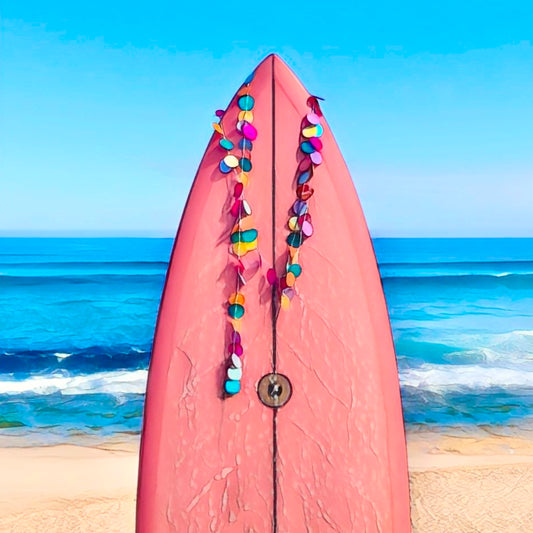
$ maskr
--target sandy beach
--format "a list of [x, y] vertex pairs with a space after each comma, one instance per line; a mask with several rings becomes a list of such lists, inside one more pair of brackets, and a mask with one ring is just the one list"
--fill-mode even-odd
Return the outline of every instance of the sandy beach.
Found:
[[[533, 530], [533, 441], [524, 436], [491, 435], [486, 432], [473, 435], [443, 435], [435, 433], [410, 433], [408, 440], [411, 486], [413, 533], [526, 533]], [[125, 533], [134, 531], [135, 495], [138, 446], [135, 442], [123, 443], [114, 442], [96, 446], [66, 445], [34, 448], [4, 447], [0, 449], [0, 466], [3, 480], [0, 484], [0, 532], [33, 533], [40, 531], [51, 533]]]
[[408, 443], [413, 533], [527, 533], [533, 530], [533, 441], [523, 437], [493, 435], [451, 436], [442, 436], [434, 434], [421, 433], [408, 436]]
[[0, 448], [0, 470], [2, 474], [0, 485], [0, 532], [33, 533], [41, 532], [54, 533], [80, 532], [105, 533], [125, 533], [134, 531], [135, 495], [138, 455], [138, 445], [129, 443], [112, 443], [99, 447], [68, 445], [28, 448]]

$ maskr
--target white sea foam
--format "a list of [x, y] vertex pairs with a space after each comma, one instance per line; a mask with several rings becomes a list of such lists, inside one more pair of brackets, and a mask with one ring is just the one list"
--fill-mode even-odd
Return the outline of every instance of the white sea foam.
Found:
[[469, 347], [470, 350], [476, 350], [483, 353], [487, 362], [495, 362], [516, 363], [533, 361], [533, 331], [525, 330], [516, 330], [505, 333], [473, 335], [462, 335], [457, 337], [461, 346]]
[[147, 353], [147, 351], [136, 347], [134, 346], [131, 347], [132, 351], [133, 351], [137, 353]]
[[[449, 329], [440, 332], [437, 328], [432, 330], [428, 329], [423, 330], [424, 335], [417, 337], [416, 341], [426, 342], [430, 344], [441, 345], [446, 345], [450, 347], [446, 354], [446, 360], [452, 363], [475, 364], [484, 362], [503, 366], [533, 362], [533, 330], [517, 330], [501, 333], [463, 333]], [[409, 356], [409, 348], [399, 354]], [[399, 344], [402, 341], [398, 339]], [[455, 351], [452, 347], [456, 347]]]
[[533, 337], [533, 330], [517, 330], [510, 333], [508, 334], [510, 335], [514, 335], [529, 336]]
[[420, 367], [403, 370], [400, 375], [402, 385], [435, 392], [444, 392], [448, 390], [469, 389], [479, 390], [481, 389], [498, 388], [511, 389], [528, 387], [533, 389], [533, 370], [529, 369], [474, 365], [439, 365], [425, 364]]
[[86, 375], [69, 376], [53, 375], [36, 376], [21, 380], [0, 380], [0, 394], [13, 394], [32, 393], [44, 395], [60, 392], [64, 395], [74, 395], [104, 393], [113, 394], [136, 393], [140, 394], [145, 392], [147, 376], [147, 370], [136, 370], [134, 371], [121, 371], [103, 372]]
[[55, 357], [59, 360], [67, 358], [71, 356], [73, 354], [69, 353], [64, 353], [56, 352], [58, 353], [54, 353]]

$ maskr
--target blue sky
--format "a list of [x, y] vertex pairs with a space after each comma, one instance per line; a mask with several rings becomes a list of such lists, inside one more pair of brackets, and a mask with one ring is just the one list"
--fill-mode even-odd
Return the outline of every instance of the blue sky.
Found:
[[173, 235], [191, 182], [211, 132], [212, 111], [225, 105], [243, 79], [268, 52], [277, 52], [287, 61], [311, 92], [325, 96], [324, 110], [354, 178], [373, 236], [533, 236], [533, 5], [532, 1], [350, 2], [261, 3], [92, 1], [88, 4], [7, 0], [2, 5], [0, 71], [0, 234]]

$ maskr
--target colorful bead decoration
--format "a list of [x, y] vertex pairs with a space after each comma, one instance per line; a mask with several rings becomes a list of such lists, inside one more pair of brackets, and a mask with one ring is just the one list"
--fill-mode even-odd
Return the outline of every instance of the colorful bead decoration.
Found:
[[321, 122], [322, 115], [317, 97], [310, 96], [307, 103], [311, 110], [303, 120], [299, 144], [302, 157], [298, 165], [296, 176], [296, 199], [292, 207], [287, 225], [290, 232], [286, 239], [288, 246], [285, 274], [278, 280], [274, 270], [270, 269], [267, 275], [267, 281], [272, 285], [277, 284], [280, 296], [280, 307], [285, 310], [289, 308], [291, 299], [296, 295], [294, 289], [298, 277], [302, 274], [302, 268], [299, 262], [299, 251], [305, 240], [313, 235], [314, 231], [308, 202], [314, 193], [314, 189], [308, 184], [314, 176], [316, 167], [323, 162], [321, 152], [324, 146], [320, 138], [324, 131]]
[[[220, 172], [231, 178], [229, 212], [234, 221], [229, 238], [229, 252], [235, 260], [235, 290], [227, 300], [227, 311], [231, 327], [224, 387], [227, 396], [236, 395], [241, 389], [244, 350], [241, 339], [241, 322], [245, 314], [245, 297], [243, 290], [247, 281], [253, 274], [253, 265], [260, 264], [260, 259], [254, 263], [253, 257], [258, 256], [258, 232], [254, 225], [251, 208], [245, 197], [251, 171], [253, 142], [258, 138], [258, 131], [253, 124], [255, 101], [250, 92], [250, 85], [253, 79], [253, 72], [245, 81], [237, 95], [238, 112], [236, 118], [236, 130], [241, 138], [231, 140], [227, 138], [221, 123], [214, 123], [213, 127], [221, 137], [217, 143], [225, 152], [219, 163]], [[295, 178], [296, 195], [287, 224], [290, 231], [287, 237], [287, 255], [284, 275], [279, 279], [274, 268], [269, 269], [266, 276], [269, 283], [278, 287], [280, 309], [288, 309], [294, 296], [297, 279], [302, 275], [302, 268], [299, 262], [299, 251], [304, 242], [313, 235], [314, 231], [311, 215], [309, 211], [309, 202], [315, 191], [310, 185], [316, 169], [323, 161], [322, 153], [323, 143], [321, 139], [324, 130], [321, 121], [322, 115], [317, 97], [309, 97], [307, 103], [311, 111], [302, 120], [299, 143], [301, 155]], [[221, 119], [226, 115], [224, 111], [218, 110], [215, 115]]]
[[[228, 139], [220, 123], [213, 123], [214, 130], [221, 135], [219, 146], [227, 152], [218, 163], [221, 172], [234, 178], [231, 189], [231, 207], [229, 213], [234, 220], [229, 239], [230, 245], [230, 253], [236, 260], [235, 275], [235, 290], [228, 299], [227, 313], [231, 324], [231, 330], [224, 388], [225, 393], [231, 397], [240, 391], [243, 372], [243, 357], [244, 351], [241, 341], [241, 321], [245, 313], [245, 297], [242, 291], [246, 281], [246, 272], [250, 263], [244, 256], [257, 249], [258, 233], [251, 216], [252, 210], [245, 198], [245, 191], [249, 181], [249, 173], [252, 169], [251, 155], [253, 144], [258, 135], [256, 127], [252, 125], [255, 100], [250, 94], [250, 85], [253, 80], [254, 72], [245, 81], [238, 93], [237, 103], [239, 110], [236, 123], [236, 128], [241, 137], [237, 142]], [[226, 113], [217, 111], [216, 115], [221, 119]], [[238, 151], [231, 152], [237, 144]]]

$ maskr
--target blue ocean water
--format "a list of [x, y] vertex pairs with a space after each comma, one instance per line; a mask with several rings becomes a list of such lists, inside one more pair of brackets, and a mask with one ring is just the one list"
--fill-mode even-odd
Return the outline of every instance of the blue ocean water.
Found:
[[[0, 246], [0, 435], [27, 435], [40, 442], [61, 442], [80, 435], [104, 439], [119, 434], [139, 434], [145, 383], [158, 305], [172, 243], [171, 239], [104, 239], [2, 238]], [[498, 425], [520, 428], [533, 420], [533, 239], [375, 239], [375, 245], [392, 324], [400, 372], [405, 418], [408, 428]]]
[[146, 377], [156, 316], [172, 243], [172, 239], [102, 239], [38, 238], [32, 239], [0, 238], [0, 421], [0, 435], [30, 434], [34, 441], [51, 443], [65, 441], [76, 435], [107, 438], [119, 433], [136, 434], [140, 431]]

